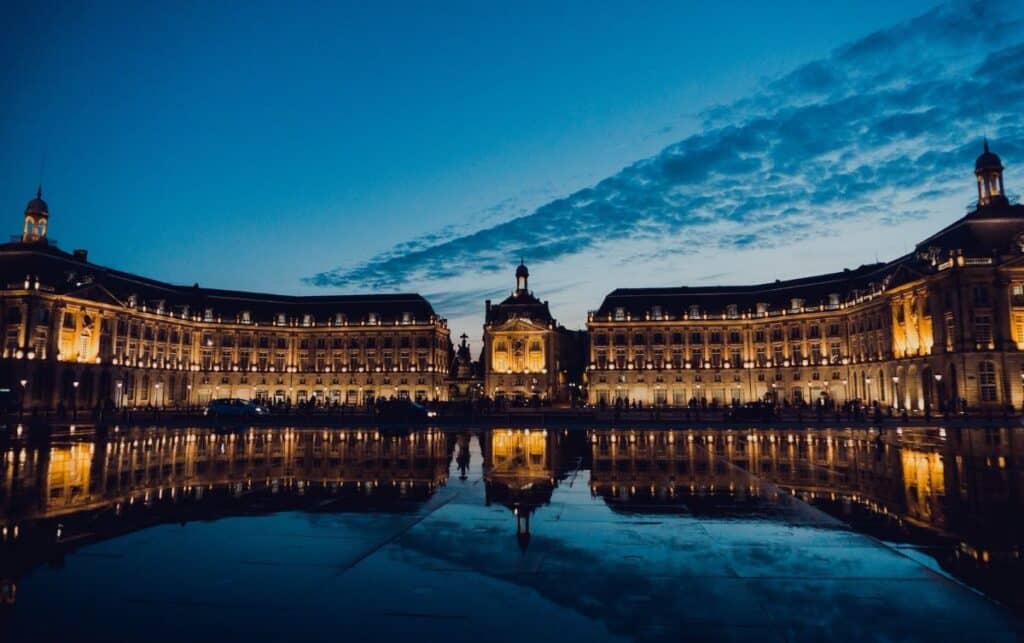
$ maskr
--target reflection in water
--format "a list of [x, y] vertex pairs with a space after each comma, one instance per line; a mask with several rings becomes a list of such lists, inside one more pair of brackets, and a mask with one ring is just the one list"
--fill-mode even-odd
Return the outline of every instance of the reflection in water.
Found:
[[0, 464], [0, 517], [4, 546], [0, 576], [16, 578], [28, 568], [80, 545], [162, 523], [289, 510], [395, 512], [418, 510], [448, 479], [450, 465], [462, 481], [470, 477], [472, 440], [479, 439], [486, 504], [505, 505], [515, 520], [518, 545], [525, 550], [530, 540], [530, 517], [550, 502], [559, 485], [589, 476], [590, 493], [617, 513], [679, 514], [699, 518], [777, 519], [781, 501], [795, 496], [859, 530], [889, 541], [915, 544], [952, 574], [1021, 609], [1015, 590], [1020, 577], [1024, 522], [1021, 516], [1022, 478], [1020, 469], [1024, 448], [1020, 431], [995, 428], [922, 428], [882, 431], [866, 429], [606, 430], [500, 429], [454, 433], [424, 431], [390, 434], [369, 430], [265, 430], [223, 433], [210, 430], [153, 428], [74, 438], [66, 436], [36, 447], [18, 444], [4, 450]]
[[1022, 610], [1024, 603], [1016, 590], [1024, 568], [1024, 518], [1022, 514], [1024, 432], [1003, 428], [911, 428], [890, 430], [854, 429], [795, 431], [757, 429], [728, 431], [594, 430], [590, 432], [592, 459], [591, 491], [618, 512], [678, 512], [712, 517], [772, 515], [771, 501], [780, 494], [792, 494], [859, 530], [887, 541], [919, 545], [948, 571]]
[[0, 533], [7, 550], [0, 561], [0, 576], [13, 577], [36, 563], [77, 545], [163, 523], [292, 509], [311, 511], [407, 511], [429, 498], [438, 486], [446, 484], [451, 453], [447, 436], [434, 430], [393, 434], [370, 430], [324, 430], [264, 429], [225, 433], [207, 429], [161, 429], [151, 428], [76, 439], [69, 436], [38, 448], [22, 446], [4, 451], [0, 466]]

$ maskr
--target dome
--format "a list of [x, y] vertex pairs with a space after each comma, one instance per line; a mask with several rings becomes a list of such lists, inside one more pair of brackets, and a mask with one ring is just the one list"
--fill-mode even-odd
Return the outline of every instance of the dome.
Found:
[[976, 160], [975, 168], [976, 172], [986, 170], [1002, 170], [1003, 168], [1000, 157], [989, 150], [987, 139], [984, 142], [984, 151]]
[[25, 214], [39, 214], [48, 215], [48, 204], [42, 199], [41, 192], [41, 187], [39, 187], [35, 198], [28, 202], [25, 209]]
[[517, 267], [515, 275], [518, 278], [524, 278], [529, 276], [528, 270], [524, 263], [521, 262], [519, 266]]

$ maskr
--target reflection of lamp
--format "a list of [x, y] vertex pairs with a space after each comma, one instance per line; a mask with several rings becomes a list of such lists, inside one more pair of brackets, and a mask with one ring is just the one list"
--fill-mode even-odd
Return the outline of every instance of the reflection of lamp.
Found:
[[[941, 382], [942, 378], [942, 375], [940, 374], [935, 374], [934, 377], [936, 381], [937, 382]], [[1022, 373], [1022, 379], [1024, 379], [1024, 373]]]

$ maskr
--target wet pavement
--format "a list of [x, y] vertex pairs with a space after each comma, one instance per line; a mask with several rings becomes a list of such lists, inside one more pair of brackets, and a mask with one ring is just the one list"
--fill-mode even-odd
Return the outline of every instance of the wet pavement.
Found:
[[44, 444], [12, 443], [3, 451], [0, 523], [5, 527], [0, 573], [16, 586], [16, 603], [0, 616], [10, 641], [71, 640], [356, 640], [535, 641], [824, 640], [1016, 640], [1021, 630], [1021, 472], [1024, 430], [917, 428], [912, 430], [820, 429], [545, 430], [499, 429], [474, 431], [268, 430], [230, 432], [151, 428], [54, 436]]

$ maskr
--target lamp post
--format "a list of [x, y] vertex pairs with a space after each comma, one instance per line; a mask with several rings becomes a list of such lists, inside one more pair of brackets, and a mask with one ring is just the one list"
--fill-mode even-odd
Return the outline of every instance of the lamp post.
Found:
[[938, 406], [939, 412], [945, 412], [944, 391], [941, 383], [942, 381], [942, 374], [934, 374], [934, 378], [936, 383], [936, 395]]
[[119, 408], [123, 406], [123, 382], [119, 379], [116, 383], [116, 388], [115, 405]]
[[28, 383], [26, 379], [21, 379], [20, 384], [22, 388], [20, 399], [19, 412], [19, 419], [23, 419], [24, 408], [26, 399], [27, 391], [27, 383]]
[[899, 376], [892, 376], [893, 386], [893, 397], [894, 395], [893, 404], [894, 408], [898, 409], [900, 408], [899, 391]]
[[78, 393], [79, 381], [75, 380], [73, 382], [73, 419], [77, 419]]

